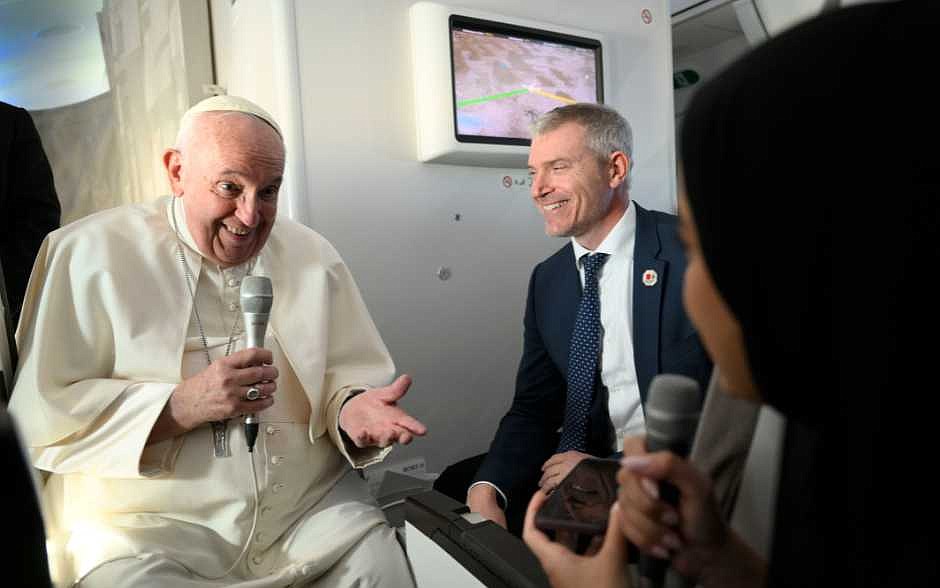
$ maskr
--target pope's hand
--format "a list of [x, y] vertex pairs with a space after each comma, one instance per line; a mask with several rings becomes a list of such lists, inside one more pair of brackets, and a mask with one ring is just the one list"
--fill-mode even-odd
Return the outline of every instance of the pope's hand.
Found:
[[411, 385], [411, 376], [403, 375], [388, 386], [368, 390], [353, 397], [346, 402], [340, 412], [339, 423], [341, 428], [357, 447], [379, 446], [385, 447], [394, 443], [408, 444], [416, 436], [424, 436], [427, 431], [426, 426], [403, 411], [397, 404]]
[[[176, 422], [188, 431], [205, 423], [262, 411], [272, 406], [277, 385], [278, 369], [271, 365], [273, 358], [271, 350], [252, 348], [237, 352], [217, 360], [201, 372], [183, 381], [173, 392], [168, 407]], [[256, 387], [262, 395], [258, 400], [247, 400], [248, 389]]]

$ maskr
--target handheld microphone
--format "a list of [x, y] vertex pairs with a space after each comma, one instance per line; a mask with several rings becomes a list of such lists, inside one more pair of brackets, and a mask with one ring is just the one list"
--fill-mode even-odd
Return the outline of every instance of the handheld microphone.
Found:
[[[240, 300], [246, 336], [246, 348], [264, 348], [266, 331], [269, 319], [269, 315], [273, 300], [272, 284], [270, 278], [261, 276], [246, 276], [242, 282], [240, 292]], [[249, 413], [244, 420], [245, 431], [249, 452], [253, 452], [253, 448], [258, 434], [258, 416], [254, 413]], [[252, 390], [258, 391], [254, 388], [248, 391], [250, 396]]]
[[[660, 374], [653, 378], [650, 385], [645, 411], [647, 433], [646, 438], [646, 449], [650, 452], [665, 450], [684, 458], [689, 454], [699, 419], [701, 408], [700, 386], [696, 381], [688, 377], [674, 374]], [[641, 553], [638, 564], [641, 588], [660, 588], [664, 585], [665, 573], [669, 566], [669, 561]], [[679, 492], [675, 486], [667, 482], [659, 482], [659, 498], [675, 507], [679, 500]]]

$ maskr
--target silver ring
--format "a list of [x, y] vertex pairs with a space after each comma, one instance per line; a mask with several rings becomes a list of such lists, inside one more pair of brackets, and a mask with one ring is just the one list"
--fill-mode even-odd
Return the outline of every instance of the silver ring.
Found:
[[258, 400], [261, 396], [260, 390], [256, 387], [252, 386], [247, 392], [245, 398], [249, 401], [253, 401]]

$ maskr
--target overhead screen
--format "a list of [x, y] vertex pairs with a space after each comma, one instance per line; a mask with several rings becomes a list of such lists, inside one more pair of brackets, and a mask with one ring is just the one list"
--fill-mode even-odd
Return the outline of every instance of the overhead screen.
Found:
[[531, 141], [530, 125], [540, 115], [556, 107], [577, 102], [603, 102], [602, 55], [600, 41], [571, 35], [451, 14], [450, 27], [454, 123], [455, 134], [457, 142], [529, 145]]

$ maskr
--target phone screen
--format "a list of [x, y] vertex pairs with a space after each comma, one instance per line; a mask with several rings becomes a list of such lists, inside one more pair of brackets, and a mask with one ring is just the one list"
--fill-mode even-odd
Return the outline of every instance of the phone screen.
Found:
[[[610, 508], [617, 497], [616, 474], [619, 468], [619, 461], [596, 458], [588, 458], [577, 464], [552, 493], [536, 514], [535, 521], [536, 526], [555, 540], [558, 530], [589, 538], [606, 532]], [[583, 543], [582, 538], [577, 544]]]

